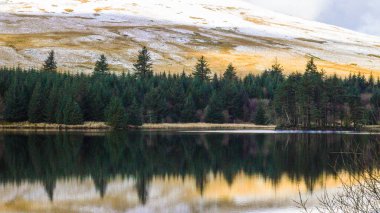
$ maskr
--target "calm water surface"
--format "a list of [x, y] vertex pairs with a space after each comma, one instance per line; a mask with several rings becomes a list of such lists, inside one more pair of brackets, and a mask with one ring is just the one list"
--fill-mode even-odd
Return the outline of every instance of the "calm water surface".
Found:
[[[95, 133], [0, 133], [0, 212], [263, 212], [295, 212], [293, 200], [297, 200], [299, 191], [313, 202], [315, 198], [326, 190], [331, 193], [337, 190], [341, 180], [345, 181], [365, 168], [353, 166], [353, 162], [369, 160], [371, 151], [380, 149], [380, 135], [344, 133], [333, 133], [323, 134], [319, 132], [304, 133], [300, 132], [249, 132], [245, 131], [189, 132], [135, 132]], [[361, 154], [355, 154], [359, 149]]]

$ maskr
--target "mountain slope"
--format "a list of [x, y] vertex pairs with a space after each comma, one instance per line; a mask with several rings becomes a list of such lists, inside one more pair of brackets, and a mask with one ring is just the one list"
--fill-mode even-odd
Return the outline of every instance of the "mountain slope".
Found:
[[49, 50], [53, 49], [57, 52], [58, 62], [63, 69], [90, 71], [99, 54], [103, 53], [107, 55], [113, 68], [117, 70], [130, 70], [139, 48], [145, 44], [152, 52], [156, 71], [182, 72], [182, 70], [190, 72], [197, 57], [204, 55], [209, 61], [213, 71], [219, 73], [231, 62], [237, 67], [240, 74], [261, 71], [271, 65], [276, 58], [289, 72], [302, 71], [308, 57], [313, 56], [317, 58], [317, 63], [328, 73], [337, 73], [344, 76], [351, 72], [355, 72], [380, 74], [380, 38], [359, 33], [333, 26], [305, 20], [280, 14], [257, 7], [243, 0], [224, 1], [210, 0], [146, 0], [142, 1], [134, 0], [69, 0], [65, 1], [51, 0], [40, 1], [34, 0], [26, 2], [19, 0], [0, 0], [0, 66], [4, 65], [39, 66]]

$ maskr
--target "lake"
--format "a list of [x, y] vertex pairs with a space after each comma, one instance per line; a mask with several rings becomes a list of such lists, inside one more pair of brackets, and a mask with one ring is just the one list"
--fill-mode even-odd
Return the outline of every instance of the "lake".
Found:
[[347, 181], [364, 170], [363, 166], [356, 166], [358, 161], [370, 161], [372, 150], [380, 150], [380, 135], [346, 132], [317, 132], [235, 131], [134, 131], [109, 133], [85, 132], [55, 133], [18, 132], [0, 133], [0, 212], [297, 212], [294, 200], [298, 200], [299, 192], [310, 200], [310, 205], [314, 205], [318, 197], [325, 192], [332, 193], [336, 192], [342, 181]]

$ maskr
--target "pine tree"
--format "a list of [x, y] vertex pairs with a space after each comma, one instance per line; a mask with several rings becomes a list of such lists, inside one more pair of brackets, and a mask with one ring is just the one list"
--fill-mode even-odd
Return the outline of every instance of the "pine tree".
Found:
[[132, 103], [127, 109], [127, 123], [130, 125], [137, 126], [141, 126], [143, 122], [142, 116], [142, 112], [141, 107], [138, 103], [136, 99], [134, 99]]
[[379, 119], [380, 115], [380, 90], [378, 89], [374, 89], [373, 94], [370, 100], [370, 102], [373, 108], [373, 112], [376, 119], [376, 120]]
[[5, 104], [4, 99], [0, 94], [0, 120], [1, 122], [4, 118]]
[[141, 78], [149, 77], [153, 75], [152, 65], [151, 58], [150, 54], [146, 47], [143, 47], [142, 50], [139, 51], [139, 55], [138, 56], [137, 61], [134, 65], [133, 63], [135, 73], [136, 75], [137, 76]]
[[227, 80], [236, 80], [238, 79], [236, 74], [235, 67], [234, 68], [232, 64], [229, 64], [226, 70], [223, 75], [223, 78]]
[[53, 50], [52, 49], [49, 53], [48, 57], [47, 58], [44, 63], [43, 68], [44, 71], [52, 72], [56, 72], [57, 70], [57, 64], [55, 60], [55, 54]]
[[263, 104], [259, 104], [258, 107], [257, 111], [255, 116], [254, 123], [258, 125], [263, 125], [267, 124], [267, 119], [265, 113], [264, 107], [261, 105]]
[[222, 123], [224, 122], [223, 109], [223, 104], [220, 95], [215, 92], [211, 97], [209, 104], [206, 110], [205, 121], [208, 123]]
[[211, 71], [207, 62], [204, 57], [203, 55], [198, 61], [195, 67], [195, 69], [193, 73], [193, 75], [195, 78], [199, 78], [202, 81], [208, 81], [210, 78]]
[[192, 95], [188, 95], [185, 101], [184, 107], [181, 113], [181, 121], [184, 122], [195, 122], [196, 120], [196, 109], [194, 101]]
[[109, 66], [107, 62], [107, 58], [102, 54], [98, 60], [96, 62], [94, 70], [94, 74], [105, 74], [109, 72]]
[[89, 119], [92, 121], [104, 121], [104, 117], [105, 113], [106, 103], [109, 102], [109, 96], [110, 98], [109, 92], [104, 84], [98, 81], [97, 81], [93, 84], [92, 84], [89, 90], [90, 102], [88, 111]]
[[121, 129], [126, 128], [127, 124], [127, 119], [125, 109], [120, 98], [115, 96], [113, 97], [112, 97], [110, 102], [105, 111], [105, 116], [107, 124], [114, 128], [115, 129]]
[[34, 123], [39, 123], [44, 121], [44, 102], [43, 89], [40, 82], [37, 82], [33, 91], [30, 102], [29, 103], [28, 114], [29, 122]]
[[146, 118], [145, 120], [149, 123], [154, 123], [161, 122], [163, 117], [165, 117], [167, 112], [167, 108], [166, 99], [163, 92], [158, 88], [153, 88], [145, 95], [144, 100], [144, 107], [145, 113], [144, 113]]
[[82, 124], [83, 122], [83, 116], [80, 108], [78, 103], [72, 98], [68, 98], [66, 101], [64, 110], [63, 111], [63, 124], [70, 125], [75, 125]]
[[314, 62], [314, 58], [312, 57], [311, 57], [306, 66], [306, 72], [316, 72], [318, 71], [317, 67]]
[[17, 79], [15, 79], [12, 83], [9, 88], [5, 94], [5, 105], [4, 116], [5, 120], [6, 120], [10, 122], [15, 122], [26, 121], [28, 117], [28, 109], [26, 89], [22, 82], [21, 82]]
[[58, 108], [59, 98], [61, 93], [60, 92], [57, 85], [53, 85], [50, 91], [47, 102], [45, 106], [44, 113], [45, 121], [49, 123], [56, 123], [57, 121], [57, 117], [58, 111], [57, 106]]

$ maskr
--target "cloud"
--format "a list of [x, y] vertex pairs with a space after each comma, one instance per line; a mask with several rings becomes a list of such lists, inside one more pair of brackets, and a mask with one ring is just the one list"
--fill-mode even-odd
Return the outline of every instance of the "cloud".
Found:
[[329, 3], [332, 0], [276, 0], [246, 0], [256, 5], [279, 12], [286, 14], [303, 18], [312, 20], [316, 19]]
[[329, 6], [324, 10], [316, 20], [340, 26], [361, 32], [376, 35], [380, 35], [380, 13], [378, 13], [378, 8], [380, 8], [380, 1], [376, 0], [364, 0], [360, 1], [356, 0], [333, 0]]
[[255, 5], [286, 14], [303, 18], [322, 22], [339, 26], [361, 32], [380, 36], [380, 14], [378, 11], [380, 7], [380, 0], [306, 0], [247, 0]]

